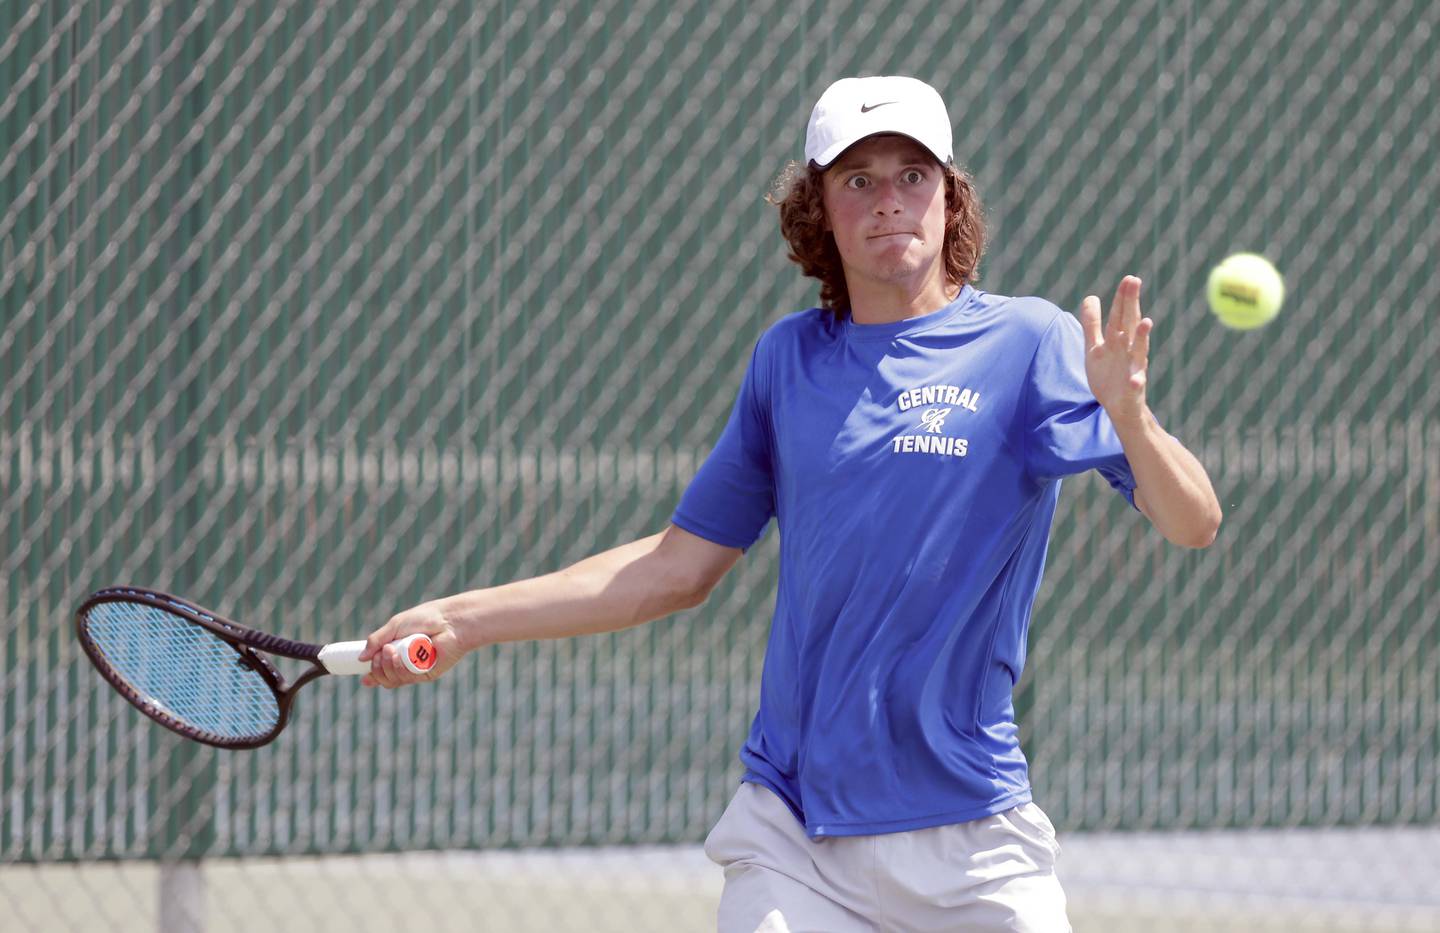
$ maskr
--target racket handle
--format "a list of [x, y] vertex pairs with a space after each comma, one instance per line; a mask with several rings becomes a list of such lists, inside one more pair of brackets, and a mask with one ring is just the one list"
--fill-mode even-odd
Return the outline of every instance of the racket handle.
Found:
[[[363, 640], [327, 644], [321, 648], [318, 659], [330, 674], [345, 675], [363, 675], [371, 672], [371, 661], [359, 661], [359, 656], [367, 643]], [[434, 667], [438, 655], [430, 637], [424, 634], [414, 634], [391, 642], [400, 650], [402, 661], [407, 669], [416, 674], [426, 673]]]

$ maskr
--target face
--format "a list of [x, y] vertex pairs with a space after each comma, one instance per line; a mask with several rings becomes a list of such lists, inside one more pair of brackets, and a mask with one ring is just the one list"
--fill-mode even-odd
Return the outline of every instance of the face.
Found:
[[906, 136], [889, 135], [870, 137], [855, 144], [823, 173], [823, 196], [827, 219], [839, 250], [848, 283], [854, 292], [858, 277], [880, 284], [899, 284], [920, 277], [938, 276], [943, 284], [944, 268], [940, 257], [944, 238], [945, 216], [945, 190], [942, 167], [925, 148]]

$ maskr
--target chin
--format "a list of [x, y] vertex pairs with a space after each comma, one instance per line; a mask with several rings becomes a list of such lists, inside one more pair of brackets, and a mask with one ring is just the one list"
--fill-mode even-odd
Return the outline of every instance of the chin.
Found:
[[896, 281], [912, 277], [926, 265], [920, 260], [908, 256], [904, 256], [890, 261], [883, 261], [877, 264], [875, 271], [875, 278], [885, 281]]

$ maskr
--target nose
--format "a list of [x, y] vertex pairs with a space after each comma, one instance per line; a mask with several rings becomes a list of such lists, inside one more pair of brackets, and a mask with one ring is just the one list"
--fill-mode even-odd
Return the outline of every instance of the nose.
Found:
[[874, 202], [875, 213], [879, 216], [887, 216], [900, 213], [903, 208], [902, 202], [898, 196], [896, 187], [892, 182], [884, 181], [877, 184], [877, 189]]

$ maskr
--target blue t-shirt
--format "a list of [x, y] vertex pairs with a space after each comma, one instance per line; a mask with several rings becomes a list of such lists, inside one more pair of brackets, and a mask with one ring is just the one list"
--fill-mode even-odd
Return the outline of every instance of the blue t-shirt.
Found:
[[745, 780], [763, 784], [784, 799], [812, 837], [896, 832], [976, 819], [1030, 800], [1030, 787], [1014, 718], [1011, 691], [1023, 667], [1030, 610], [1039, 587], [1061, 477], [1094, 468], [1133, 503], [1134, 478], [1111, 423], [1087, 386], [1082, 331], [1076, 318], [1042, 299], [994, 296], [965, 286], [955, 301], [936, 312], [889, 324], [859, 325], [816, 308], [786, 316], [758, 340], [730, 419], [672, 516], [673, 524], [723, 546], [749, 548], [775, 515], [781, 537], [778, 593], [763, 669], [759, 709], [741, 753]]

